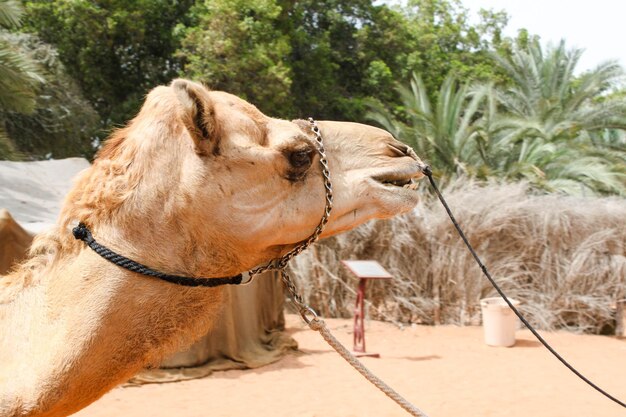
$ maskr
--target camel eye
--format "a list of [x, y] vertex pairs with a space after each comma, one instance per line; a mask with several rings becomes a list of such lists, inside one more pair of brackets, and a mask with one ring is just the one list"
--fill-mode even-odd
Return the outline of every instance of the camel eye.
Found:
[[300, 150], [289, 153], [289, 161], [293, 168], [300, 169], [307, 168], [311, 165], [312, 157], [312, 151], [308, 150]]
[[289, 162], [290, 166], [285, 174], [285, 177], [292, 182], [300, 181], [305, 177], [311, 165], [315, 155], [315, 149], [311, 146], [304, 146], [296, 149], [286, 150], [284, 152], [284, 156]]

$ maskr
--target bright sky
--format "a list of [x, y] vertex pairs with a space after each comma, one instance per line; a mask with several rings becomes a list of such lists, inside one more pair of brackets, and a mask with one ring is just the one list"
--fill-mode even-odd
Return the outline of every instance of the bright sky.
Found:
[[555, 43], [564, 38], [568, 47], [579, 47], [585, 50], [581, 58], [577, 72], [592, 68], [604, 61], [615, 59], [626, 68], [626, 1], [621, 0], [507, 0], [461, 0], [464, 7], [470, 10], [470, 14], [477, 19], [477, 11], [482, 8], [500, 10], [505, 10], [510, 17], [505, 34], [509, 36], [516, 36], [519, 28], [527, 28], [531, 34], [540, 35], [543, 46], [549, 42]]

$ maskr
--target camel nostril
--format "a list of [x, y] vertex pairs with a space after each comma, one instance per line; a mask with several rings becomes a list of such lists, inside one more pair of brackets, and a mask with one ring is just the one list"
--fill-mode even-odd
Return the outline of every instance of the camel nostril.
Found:
[[411, 147], [401, 142], [395, 142], [387, 143], [388, 148], [391, 149], [395, 156], [401, 157], [405, 156], [409, 156], [414, 157], [415, 153]]
[[409, 156], [415, 160], [421, 162], [420, 158], [418, 156], [414, 150], [411, 147], [407, 146], [407, 156]]

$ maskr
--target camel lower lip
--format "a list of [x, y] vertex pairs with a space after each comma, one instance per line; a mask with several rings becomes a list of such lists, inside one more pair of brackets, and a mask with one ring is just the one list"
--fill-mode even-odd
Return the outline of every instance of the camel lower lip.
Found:
[[418, 186], [418, 183], [411, 181], [412, 182], [402, 187], [404, 188], [412, 190], [417, 190]]
[[400, 185], [389, 182], [383, 182], [379, 180], [371, 179], [370, 180], [379, 187], [388, 192], [399, 193], [412, 192], [418, 190], [419, 183], [413, 179], [407, 180]]

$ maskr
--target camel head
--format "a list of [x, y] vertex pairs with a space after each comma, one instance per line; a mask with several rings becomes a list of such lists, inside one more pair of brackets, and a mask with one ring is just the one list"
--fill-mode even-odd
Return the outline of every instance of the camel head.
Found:
[[[209, 276], [237, 273], [278, 257], [312, 234], [324, 213], [325, 191], [314, 134], [308, 121], [301, 120], [289, 121], [268, 117], [251, 104], [228, 93], [212, 91], [194, 82], [178, 79], [166, 87], [158, 87], [150, 92], [138, 116], [109, 140], [94, 163], [93, 172], [85, 175], [67, 202], [84, 202], [68, 212], [72, 221], [88, 221], [97, 232], [98, 224], [106, 224], [117, 229], [109, 233], [129, 241], [144, 240], [130, 248], [130, 255], [137, 254], [147, 263], [170, 272], [184, 272]], [[390, 217], [410, 210], [417, 204], [418, 197], [413, 180], [421, 178], [424, 165], [407, 146], [382, 129], [357, 123], [318, 121], [329, 165], [334, 197], [333, 211], [322, 237], [353, 228], [370, 219]], [[98, 215], [93, 210], [98, 204], [105, 209]], [[173, 269], [177, 259], [186, 259], [185, 263]]]

